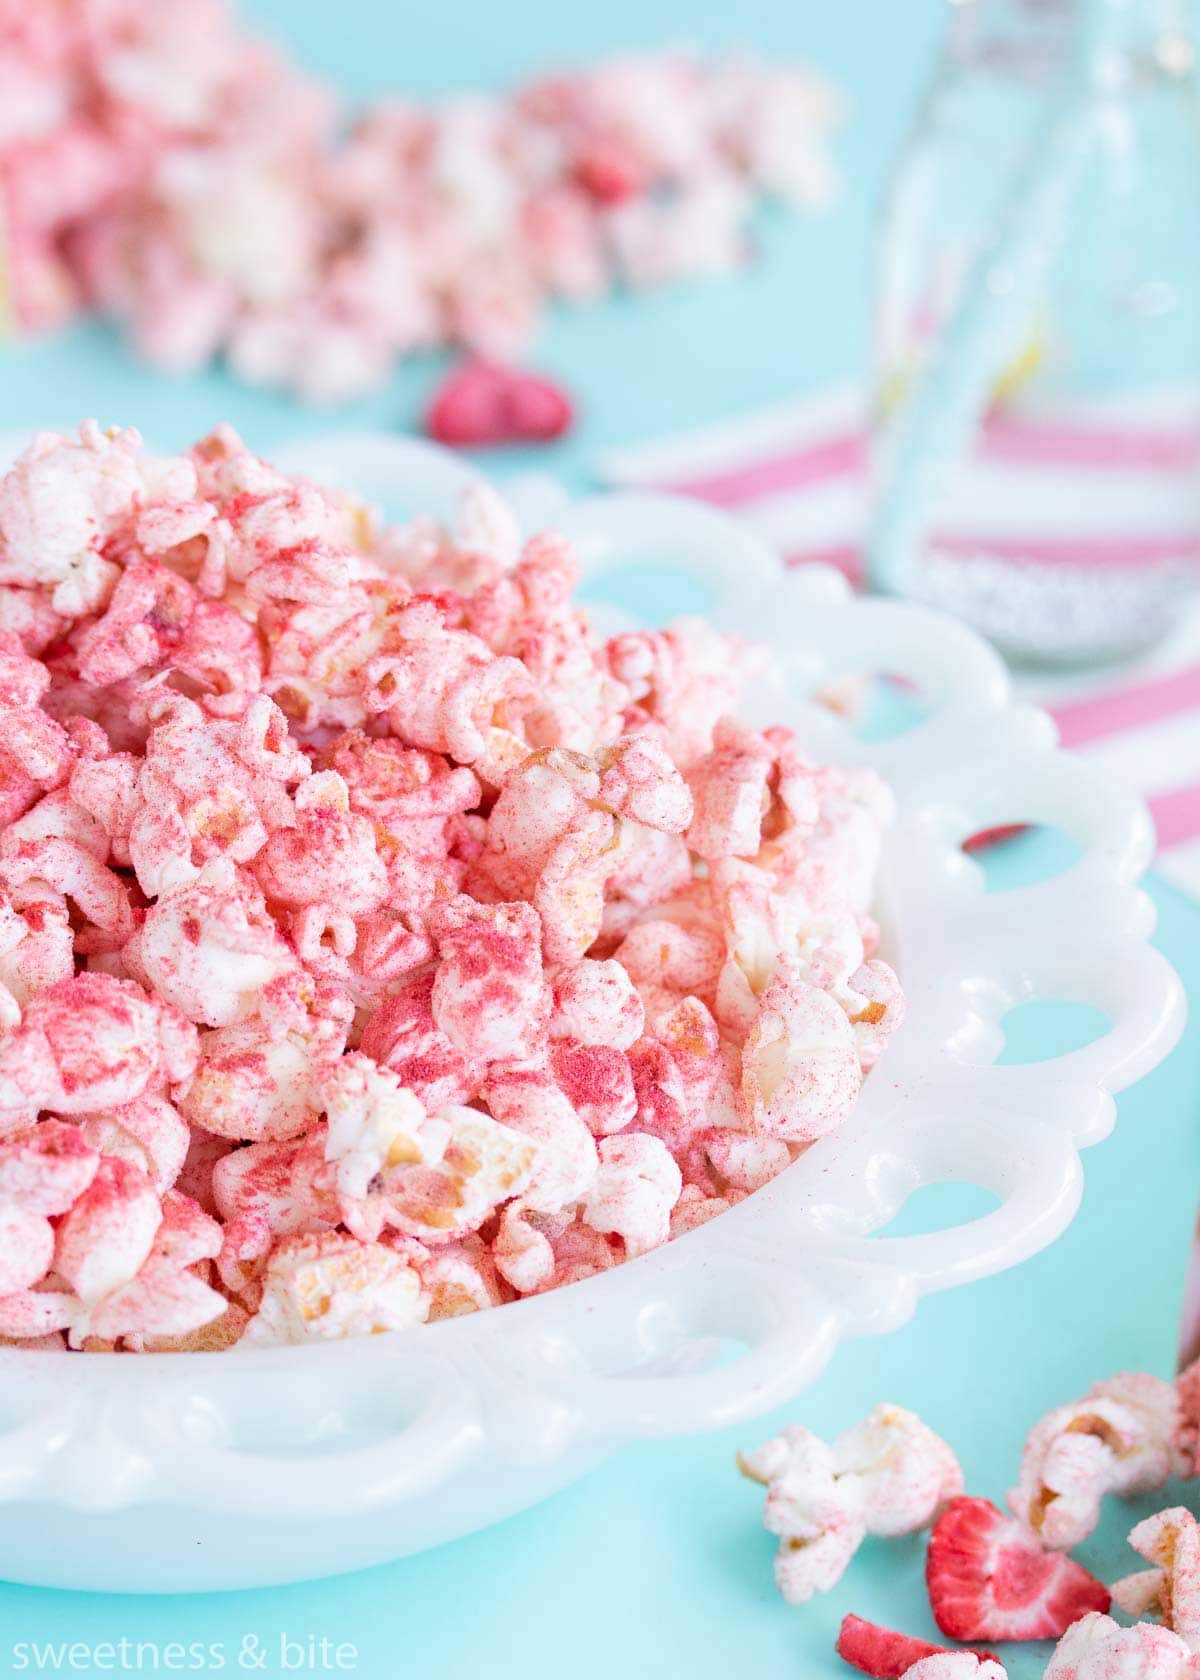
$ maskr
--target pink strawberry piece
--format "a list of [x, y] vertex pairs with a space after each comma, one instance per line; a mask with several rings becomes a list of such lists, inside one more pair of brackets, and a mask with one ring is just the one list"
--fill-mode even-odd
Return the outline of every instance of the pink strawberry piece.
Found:
[[479, 359], [470, 359], [453, 369], [434, 395], [426, 415], [425, 430], [437, 442], [457, 447], [487, 446], [551, 441], [567, 432], [574, 418], [571, 400], [562, 388], [543, 377]]
[[574, 173], [577, 184], [598, 204], [607, 208], [626, 202], [646, 189], [646, 172], [635, 156], [616, 139], [596, 138], [576, 159]]
[[[842, 1622], [836, 1647], [837, 1652], [847, 1664], [878, 1680], [901, 1680], [911, 1667], [924, 1658], [948, 1653], [949, 1648], [876, 1625], [849, 1613]], [[981, 1662], [994, 1659], [988, 1652], [970, 1651], [961, 1654], [974, 1656]]]
[[1026, 825], [1018, 823], [1002, 825], [982, 830], [963, 841], [963, 850], [970, 853], [985, 849], [994, 844], [1001, 843], [1022, 834], [1025, 830]]
[[962, 1496], [948, 1503], [932, 1530], [927, 1556], [926, 1579], [934, 1617], [940, 1630], [953, 1639], [1011, 1641], [1059, 1638], [1074, 1621], [1091, 1611], [1107, 1612], [1111, 1598], [1105, 1587], [1065, 1554], [1045, 1551], [1028, 1531], [986, 1499]]

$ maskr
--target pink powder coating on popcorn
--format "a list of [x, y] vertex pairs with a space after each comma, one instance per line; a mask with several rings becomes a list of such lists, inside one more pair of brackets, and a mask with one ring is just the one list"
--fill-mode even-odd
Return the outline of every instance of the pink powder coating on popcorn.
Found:
[[1045, 1680], [1197, 1680], [1200, 1670], [1184, 1642], [1167, 1629], [1142, 1622], [1131, 1628], [1121, 1627], [1108, 1616], [1094, 1612], [1073, 1623], [1059, 1643], [1045, 1671]]
[[914, 1533], [931, 1523], [941, 1506], [963, 1492], [962, 1473], [952, 1449], [914, 1414], [892, 1404], [876, 1407], [864, 1422], [840, 1434], [830, 1447], [802, 1426], [790, 1427], [752, 1452], [738, 1454], [738, 1467], [746, 1477], [767, 1486], [764, 1527], [781, 1538], [775, 1562], [775, 1580], [787, 1603], [801, 1603], [836, 1586], [866, 1535], [892, 1537]]
[[1035, 1425], [1025, 1444], [1018, 1483], [1008, 1496], [1009, 1509], [1052, 1549], [1069, 1551], [1095, 1529], [1104, 1494], [1129, 1495], [1153, 1491], [1191, 1468], [1188, 1454], [1179, 1443], [1181, 1410], [1175, 1385], [1148, 1374], [1123, 1373], [1095, 1385], [1083, 1400], [1055, 1409]]
[[[872, 775], [810, 765], [786, 729], [753, 730], [734, 721], [740, 684], [757, 656], [697, 621], [600, 640], [570, 601], [579, 570], [567, 542], [550, 532], [525, 541], [493, 492], [471, 493], [456, 523], [387, 530], [347, 498], [282, 476], [222, 427], [182, 457], [147, 457], [135, 433], [84, 425], [77, 439], [41, 435], [0, 484], [0, 808], [8, 818], [0, 840], [0, 1337], [134, 1351], [294, 1341], [399, 1328], [507, 1302], [604, 1272], [736, 1206], [842, 1121], [904, 1012], [898, 981], [877, 955], [870, 900], [891, 803]], [[910, 1414], [884, 1407], [829, 1449], [811, 1443], [772, 1496], [782, 1534], [812, 1534], [786, 1565], [790, 1592], [834, 1580], [864, 1532], [908, 1532], [957, 1487], [954, 1460]]]
[[1113, 1597], [1118, 1606], [1132, 1616], [1156, 1615], [1163, 1625], [1177, 1634], [1193, 1653], [1200, 1653], [1200, 1526], [1188, 1510], [1178, 1507], [1164, 1510], [1138, 1524], [1129, 1535], [1129, 1544], [1155, 1567], [1124, 1578], [1112, 1586]]
[[[556, 300], [588, 302], [620, 283], [640, 287], [726, 272], [746, 261], [750, 213], [763, 196], [804, 208], [826, 202], [834, 187], [828, 145], [840, 102], [813, 72], [735, 57], [708, 60], [677, 52], [627, 57], [534, 83], [505, 96], [464, 94], [424, 108], [389, 99], [347, 121], [333, 97], [275, 51], [240, 32], [224, 0], [62, 0], [29, 8], [4, 0], [0, 14], [6, 56], [0, 74], [0, 327], [42, 328], [88, 306], [121, 322], [139, 353], [168, 372], [192, 370], [220, 352], [245, 379], [287, 386], [311, 401], [341, 401], [380, 383], [397, 357], [437, 345], [461, 345], [485, 359], [505, 361], [525, 350], [545, 309]], [[565, 417], [536, 385], [525, 396], [525, 433], [546, 435]], [[94, 645], [97, 658], [114, 649], [109, 628]], [[159, 523], [180, 520], [179, 504], [159, 511]], [[456, 432], [483, 442], [478, 419]]]

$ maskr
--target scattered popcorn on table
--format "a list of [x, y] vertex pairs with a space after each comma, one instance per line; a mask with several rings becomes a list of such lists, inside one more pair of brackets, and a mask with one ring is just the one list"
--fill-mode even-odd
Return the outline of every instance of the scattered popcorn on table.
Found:
[[863, 1424], [839, 1434], [831, 1448], [800, 1426], [792, 1426], [754, 1451], [738, 1455], [741, 1473], [767, 1487], [764, 1523], [768, 1531], [781, 1536], [775, 1564], [775, 1580], [787, 1603], [800, 1603], [835, 1586], [866, 1535], [892, 1537], [915, 1532], [930, 1523], [941, 1506], [962, 1492], [962, 1475], [951, 1449], [912, 1413], [887, 1404], [877, 1407]]
[[[84, 424], [77, 439], [40, 435], [0, 484], [0, 1318], [0, 1339], [141, 1351], [293, 1343], [415, 1326], [603, 1273], [736, 1205], [841, 1121], [904, 1011], [898, 982], [876, 955], [870, 903], [891, 801], [872, 774], [811, 765], [785, 728], [756, 732], [732, 721], [754, 653], [697, 621], [600, 640], [570, 603], [579, 570], [567, 542], [546, 533], [523, 544], [511, 514], [493, 493], [473, 493], [456, 528], [383, 529], [345, 497], [282, 476], [222, 427], [182, 457], [147, 457], [136, 434]], [[789, 1594], [833, 1583], [863, 1533], [908, 1533], [961, 1486], [952, 1454], [912, 1416], [886, 1406], [830, 1448], [787, 1440], [757, 1454], [783, 1533], [811, 1540], [785, 1552]], [[598, 180], [637, 161], [590, 154]], [[153, 51], [188, 55], [163, 22]], [[133, 35], [123, 74], [148, 74]], [[468, 123], [453, 142], [469, 154], [479, 135]]]
[[965, 1641], [1001, 1641], [1057, 1638], [1078, 1618], [1092, 1610], [1107, 1611], [1111, 1600], [1107, 1589], [1077, 1563], [1059, 1553], [1046, 1552], [1034, 1536], [986, 1499], [960, 1496], [947, 1505], [934, 1525], [927, 1554], [926, 1581], [935, 1622], [948, 1637]]
[[[748, 258], [750, 214], [763, 196], [803, 207], [824, 204], [835, 189], [828, 140], [841, 112], [835, 91], [811, 71], [734, 56], [707, 60], [678, 50], [612, 59], [582, 71], [551, 75], [505, 95], [466, 93], [424, 106], [393, 98], [346, 119], [333, 97], [272, 48], [240, 32], [224, 0], [66, 0], [29, 7], [2, 0], [4, 120], [0, 134], [0, 324], [35, 330], [89, 307], [120, 321], [140, 354], [170, 372], [195, 368], [221, 352], [244, 379], [289, 388], [311, 401], [342, 401], [382, 382], [397, 356], [439, 345], [460, 345], [492, 363], [521, 354], [552, 302], [590, 302], [621, 282], [637, 288], [727, 272]], [[553, 388], [499, 399], [470, 366], [454, 377], [475, 384], [440, 403], [434, 429], [461, 442], [494, 441], [498, 423], [527, 437], [554, 435], [570, 417]]]
[[1149, 1492], [1162, 1487], [1171, 1476], [1186, 1474], [1190, 1462], [1179, 1442], [1180, 1401], [1174, 1384], [1144, 1373], [1123, 1373], [1096, 1384], [1083, 1400], [1055, 1409], [1035, 1425], [1025, 1444], [1018, 1484], [1008, 1495], [1009, 1508], [1051, 1549], [1069, 1550], [1088, 1536], [1097, 1525], [1102, 1497], [1109, 1492], [1125, 1496]]

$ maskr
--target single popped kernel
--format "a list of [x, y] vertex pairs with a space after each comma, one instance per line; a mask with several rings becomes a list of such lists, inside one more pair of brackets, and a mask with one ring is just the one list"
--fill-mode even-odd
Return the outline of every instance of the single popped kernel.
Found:
[[764, 1521], [768, 1531], [782, 1536], [774, 1570], [780, 1591], [789, 1603], [805, 1602], [815, 1592], [827, 1592], [836, 1584], [867, 1533], [887, 1537], [916, 1532], [930, 1523], [942, 1506], [962, 1491], [962, 1475], [952, 1450], [910, 1411], [884, 1404], [874, 1410], [863, 1424], [842, 1433], [830, 1447], [799, 1425], [790, 1427], [755, 1451], [738, 1455], [741, 1473], [768, 1487]]
[[[0, 493], [0, 1339], [86, 1350], [193, 1351], [409, 1327], [594, 1277], [714, 1218], [766, 1184], [843, 1118], [904, 1013], [898, 981], [880, 957], [869, 901], [890, 803], [872, 776], [809, 765], [787, 729], [746, 730], [733, 715], [757, 655], [698, 621], [601, 640], [572, 602], [581, 567], [562, 536], [523, 537], [498, 495], [473, 491], [457, 520], [422, 518], [391, 532], [349, 497], [279, 473], [222, 426], [180, 458], [146, 457], [135, 436], [86, 424], [77, 439], [38, 438]], [[934, 1437], [893, 1408], [841, 1439], [779, 1566], [792, 1594], [834, 1579], [862, 1533], [918, 1524], [951, 1475]], [[660, 143], [648, 129], [630, 153], [579, 132], [576, 188], [597, 204], [648, 169]], [[492, 129], [460, 111], [444, 164], [452, 176]], [[198, 329], [206, 304], [182, 270], [176, 318]], [[202, 244], [212, 233], [199, 161], [188, 224]], [[487, 286], [463, 273], [455, 307], [479, 322]], [[241, 279], [271, 287], [255, 255]], [[268, 343], [267, 292], [254, 305]]]
[[855, 1477], [870, 1533], [884, 1538], [911, 1533], [925, 1526], [945, 1503], [963, 1493], [963, 1475], [952, 1449], [913, 1413], [890, 1403], [877, 1406], [863, 1423], [841, 1433], [832, 1445], [838, 1478]]
[[738, 1465], [744, 1475], [768, 1487], [763, 1526], [781, 1538], [774, 1565], [775, 1581], [786, 1603], [806, 1603], [814, 1594], [828, 1592], [837, 1584], [868, 1531], [859, 1506], [858, 1490], [853, 1482], [839, 1483], [831, 1449], [805, 1429], [794, 1425], [753, 1453], [739, 1454]]
[[620, 1236], [630, 1257], [647, 1251], [668, 1239], [671, 1211], [682, 1189], [681, 1171], [664, 1144], [657, 1138], [637, 1132], [602, 1139], [598, 1147], [599, 1167], [582, 1208], [585, 1222], [600, 1232]]
[[1156, 1567], [1125, 1577], [1112, 1585], [1113, 1601], [1129, 1615], [1137, 1617], [1152, 1615], [1182, 1639], [1192, 1653], [1200, 1653], [1200, 1529], [1194, 1516], [1184, 1508], [1177, 1507], [1162, 1511], [1136, 1525], [1129, 1537], [1129, 1544]]
[[318, 1237], [291, 1239], [277, 1247], [267, 1267], [261, 1303], [241, 1337], [242, 1346], [273, 1346], [406, 1329], [427, 1319], [429, 1304], [416, 1269], [393, 1250], [345, 1235], [331, 1233]]
[[1095, 1529], [1105, 1493], [1127, 1496], [1153, 1491], [1187, 1469], [1187, 1458], [1177, 1439], [1181, 1412], [1175, 1385], [1146, 1374], [1123, 1373], [1094, 1385], [1083, 1400], [1055, 1409], [1037, 1423], [1026, 1441], [1018, 1484], [1008, 1495], [1009, 1508], [1049, 1547], [1069, 1551]]
[[752, 1128], [793, 1143], [809, 1142], [837, 1128], [852, 1108], [861, 1084], [861, 1070], [850, 1024], [837, 1002], [818, 988], [801, 980], [793, 965], [781, 964], [762, 997], [759, 1012], [743, 1046], [742, 1090]]
[[1188, 1646], [1168, 1629], [1144, 1623], [1129, 1628], [1121, 1627], [1107, 1615], [1093, 1612], [1076, 1622], [1064, 1633], [1045, 1671], [1045, 1680], [1196, 1680], [1197, 1669]]

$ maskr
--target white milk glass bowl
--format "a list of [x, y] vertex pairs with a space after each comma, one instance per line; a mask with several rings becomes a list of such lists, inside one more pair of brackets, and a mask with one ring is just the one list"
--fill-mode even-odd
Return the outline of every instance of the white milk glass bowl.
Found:
[[[354, 1569], [450, 1540], [535, 1503], [629, 1441], [725, 1426], [779, 1405], [815, 1379], [843, 1339], [899, 1329], [926, 1292], [962, 1285], [1020, 1262], [1059, 1235], [1081, 1199], [1080, 1147], [1104, 1137], [1114, 1120], [1113, 1094], [1157, 1064], [1178, 1037], [1183, 1013], [1178, 979], [1149, 943], [1154, 912], [1136, 883], [1152, 852], [1152, 831], [1144, 807], [1056, 746], [1050, 721], [1012, 699], [1003, 666], [976, 637], [934, 611], [853, 597], [833, 573], [784, 573], [771, 552], [725, 515], [670, 497], [611, 495], [554, 506], [555, 522], [579, 542], [587, 592], [647, 606], [638, 582], [664, 566], [706, 597], [713, 621], [770, 644], [782, 673], [754, 708], [791, 726], [818, 760], [875, 764], [896, 792], [899, 815], [887, 841], [879, 904], [887, 951], [902, 975], [910, 1012], [849, 1121], [757, 1194], [701, 1229], [610, 1273], [532, 1300], [398, 1334], [312, 1347], [146, 1356], [0, 1352], [0, 1577], [45, 1586], [135, 1591], [252, 1587]], [[308, 444], [279, 456], [282, 465], [355, 488], [393, 515], [446, 511], [475, 473], [440, 450], [380, 436]], [[1012, 821], [1053, 823], [1077, 841], [1080, 858], [1056, 878], [994, 894], [960, 844], [979, 829]], [[1109, 1031], [1086, 1047], [1036, 1065], [997, 1066], [1005, 1010], [1032, 997], [1090, 1003], [1108, 1015]], [[852, 670], [903, 674], [920, 688], [931, 714], [909, 732], [871, 743], [811, 696], [822, 683]], [[995, 1212], [928, 1235], [875, 1237], [917, 1188], [951, 1180], [985, 1187], [999, 1199]]]

